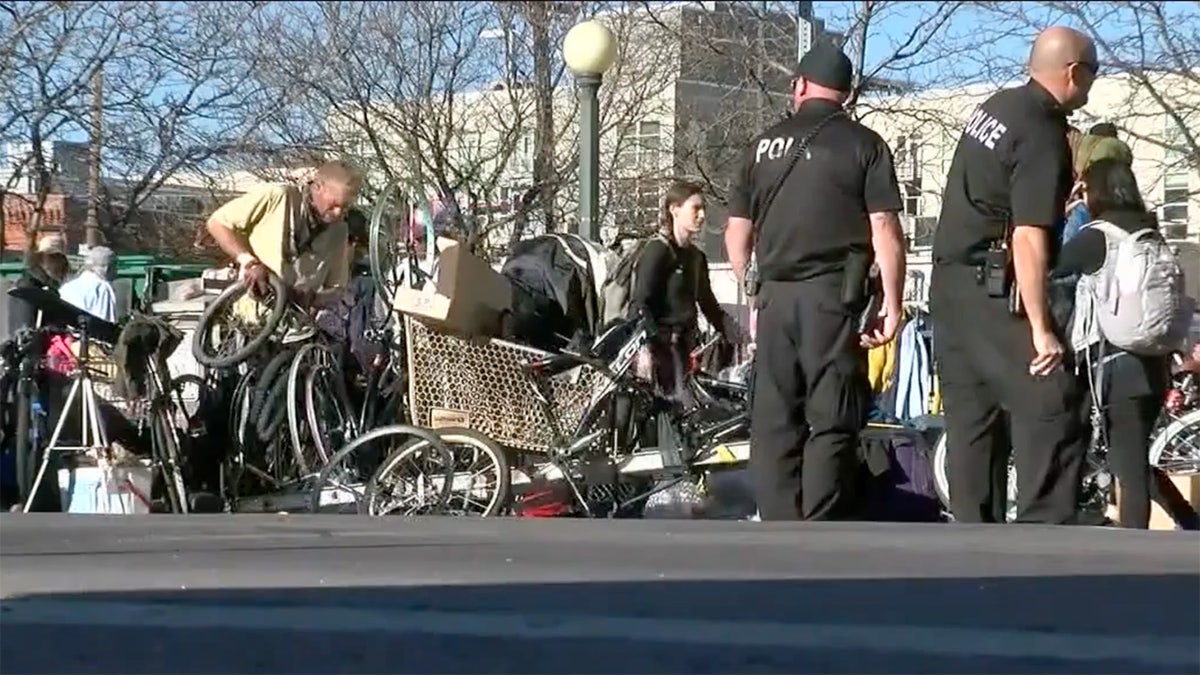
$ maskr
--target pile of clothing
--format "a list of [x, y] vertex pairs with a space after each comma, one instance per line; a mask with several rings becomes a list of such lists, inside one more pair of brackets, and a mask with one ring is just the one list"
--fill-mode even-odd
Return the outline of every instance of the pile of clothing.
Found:
[[940, 407], [933, 374], [927, 315], [920, 311], [912, 309], [906, 311], [906, 320], [894, 341], [871, 350], [868, 354], [868, 375], [875, 401], [872, 419], [876, 421], [905, 421], [914, 420], [936, 412]]

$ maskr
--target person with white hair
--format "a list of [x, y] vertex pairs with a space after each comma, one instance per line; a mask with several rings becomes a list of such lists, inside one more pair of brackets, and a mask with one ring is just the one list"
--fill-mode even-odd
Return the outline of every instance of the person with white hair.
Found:
[[357, 169], [342, 161], [330, 161], [320, 166], [306, 185], [270, 184], [257, 187], [223, 205], [210, 216], [206, 228], [223, 252], [238, 263], [240, 279], [261, 292], [265, 290], [268, 272], [278, 276], [294, 293], [301, 305], [324, 305], [325, 301], [340, 297], [351, 278], [349, 228], [344, 218], [355, 201], [362, 182], [362, 175]]
[[116, 293], [111, 281], [115, 272], [114, 253], [109, 247], [97, 246], [89, 249], [85, 255], [82, 269], [79, 275], [61, 287], [59, 294], [62, 299], [94, 316], [109, 322], [116, 322]]

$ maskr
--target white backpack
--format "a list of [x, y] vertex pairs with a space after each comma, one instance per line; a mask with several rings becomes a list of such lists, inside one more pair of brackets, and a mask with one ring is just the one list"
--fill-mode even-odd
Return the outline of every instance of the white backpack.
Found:
[[1176, 255], [1158, 231], [1149, 228], [1129, 233], [1106, 221], [1096, 220], [1084, 227], [1097, 229], [1104, 235], [1106, 243], [1106, 257], [1101, 269], [1080, 279], [1080, 291], [1089, 297], [1094, 325], [1101, 336], [1118, 349], [1135, 354], [1149, 356], [1165, 355], [1181, 349], [1187, 338], [1194, 303], [1185, 293], [1183, 272]]

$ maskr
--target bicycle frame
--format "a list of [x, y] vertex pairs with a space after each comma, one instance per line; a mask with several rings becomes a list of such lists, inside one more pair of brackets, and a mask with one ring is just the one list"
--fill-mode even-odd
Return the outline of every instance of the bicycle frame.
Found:
[[[533, 393], [541, 410], [550, 422], [558, 453], [562, 457], [568, 458], [589, 447], [607, 431], [614, 432], [615, 428], [587, 432], [603, 411], [602, 406], [610, 401], [613, 393], [623, 385], [631, 387], [636, 386], [626, 377], [639, 351], [646, 342], [647, 331], [644, 325], [639, 325], [610, 364], [584, 354], [565, 354], [526, 365], [526, 371], [530, 376]], [[571, 359], [572, 367], [564, 372], [587, 366], [598, 371], [604, 380], [593, 394], [584, 412], [569, 436], [562, 432], [563, 423], [554, 409], [548, 389], [549, 379], [544, 372], [549, 362], [561, 358]]]

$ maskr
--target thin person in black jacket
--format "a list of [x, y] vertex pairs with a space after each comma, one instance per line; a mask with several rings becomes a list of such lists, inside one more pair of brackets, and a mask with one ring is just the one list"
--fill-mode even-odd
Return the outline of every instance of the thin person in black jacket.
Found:
[[[1132, 354], [1105, 343], [1102, 351], [1105, 360], [1102, 381], [1096, 382], [1104, 406], [1109, 466], [1118, 483], [1120, 493], [1119, 520], [1124, 528], [1148, 529], [1151, 497], [1163, 505], [1185, 528], [1194, 529], [1198, 516], [1165, 478], [1152, 471], [1148, 457], [1150, 438], [1162, 408], [1165, 394], [1170, 383], [1169, 357], [1151, 357]], [[1156, 215], [1147, 211], [1132, 170], [1128, 164], [1114, 159], [1104, 159], [1093, 163], [1085, 169], [1081, 177], [1087, 206], [1094, 219], [1107, 221], [1130, 233], [1149, 228], [1158, 230]], [[1054, 276], [1065, 277], [1098, 272], [1104, 264], [1107, 252], [1105, 235], [1096, 228], [1084, 228], [1063, 247]], [[1101, 352], [1097, 350], [1090, 362], [1096, 363]], [[1081, 356], [1080, 363], [1089, 362]]]
[[[34, 288], [52, 291], [56, 296], [60, 287], [65, 280], [70, 270], [70, 264], [65, 252], [65, 247], [61, 237], [54, 235], [48, 235], [39, 239], [36, 250], [33, 254], [29, 265], [15, 284], [15, 288]], [[13, 302], [10, 323], [13, 329], [34, 327], [37, 317], [37, 311], [31, 304], [21, 301]]]
[[655, 333], [649, 349], [639, 358], [639, 372], [645, 377], [652, 375], [663, 391], [671, 395], [679, 395], [688, 357], [697, 342], [699, 312], [729, 342], [740, 342], [742, 333], [734, 320], [723, 311], [710, 285], [707, 257], [692, 242], [702, 229], [704, 217], [704, 202], [701, 186], [688, 182], [676, 182], [670, 186], [663, 200], [658, 222], [658, 232], [642, 249], [636, 264], [629, 306], [634, 315], [651, 319]]

